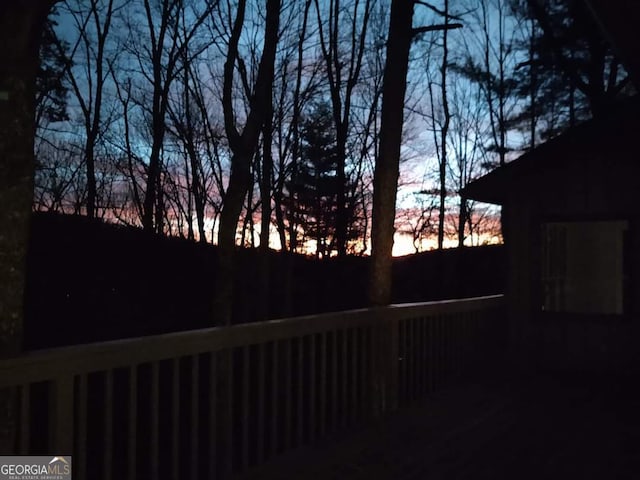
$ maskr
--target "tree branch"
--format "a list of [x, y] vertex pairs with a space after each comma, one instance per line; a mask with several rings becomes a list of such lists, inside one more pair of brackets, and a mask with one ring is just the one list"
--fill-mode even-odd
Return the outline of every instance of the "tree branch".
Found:
[[456, 15], [452, 15], [444, 11], [439, 9], [433, 5], [424, 1], [420, 0], [414, 0], [414, 4], [423, 6], [431, 10], [441, 16], [451, 19], [455, 20], [462, 21], [461, 17]]
[[412, 36], [416, 36], [425, 33], [434, 31], [449, 30], [461, 28], [464, 26], [460, 23], [455, 23], [453, 24], [446, 24], [432, 25], [414, 28], [412, 30]]

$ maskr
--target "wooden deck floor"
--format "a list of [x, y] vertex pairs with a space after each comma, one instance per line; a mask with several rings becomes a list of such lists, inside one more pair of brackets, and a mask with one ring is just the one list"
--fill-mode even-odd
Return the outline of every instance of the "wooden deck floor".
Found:
[[239, 478], [243, 480], [372, 479], [537, 479], [609, 479], [640, 478], [640, 394], [636, 392], [640, 377], [605, 377], [593, 378], [555, 375], [535, 377], [513, 381], [488, 381], [435, 394], [420, 404], [392, 415], [366, 428], [285, 455]]

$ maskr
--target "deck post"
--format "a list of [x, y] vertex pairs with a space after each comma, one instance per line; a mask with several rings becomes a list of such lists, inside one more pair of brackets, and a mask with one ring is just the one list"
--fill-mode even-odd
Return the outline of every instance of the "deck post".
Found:
[[391, 313], [391, 309], [384, 307], [376, 308], [375, 316], [377, 320], [373, 326], [372, 363], [372, 373], [371, 410], [372, 416], [377, 417], [398, 408], [398, 321]]

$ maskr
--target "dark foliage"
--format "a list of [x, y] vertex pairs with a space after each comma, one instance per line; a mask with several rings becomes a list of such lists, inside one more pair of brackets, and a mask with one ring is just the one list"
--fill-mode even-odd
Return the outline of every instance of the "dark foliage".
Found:
[[339, 164], [339, 156], [336, 130], [332, 112], [328, 104], [320, 102], [314, 106], [304, 119], [301, 126], [301, 135], [300, 157], [295, 174], [288, 184], [289, 196], [286, 203], [290, 205], [290, 221], [299, 226], [303, 233], [302, 242], [310, 240], [317, 242], [316, 257], [325, 258], [338, 250], [337, 237], [338, 209], [340, 190], [344, 188], [348, 236], [347, 241], [355, 240], [364, 233], [358, 229], [355, 208], [355, 198], [356, 185], [348, 180], [347, 185], [342, 185], [338, 174]]
[[67, 42], [57, 37], [55, 30], [57, 23], [55, 19], [56, 13], [55, 7], [52, 14], [48, 16], [44, 29], [40, 49], [40, 63], [36, 78], [36, 124], [41, 125], [43, 119], [52, 122], [58, 122], [68, 120], [67, 103], [68, 87], [64, 81], [64, 75], [69, 63], [67, 53], [69, 46]]
[[513, 11], [518, 16], [534, 23], [528, 45], [522, 46], [529, 51], [529, 59], [521, 64], [518, 74], [519, 92], [523, 98], [530, 97], [532, 87], [535, 92], [535, 104], [530, 104], [512, 123], [526, 122], [531, 115], [541, 116], [547, 125], [541, 139], [554, 137], [567, 128], [589, 118], [605, 114], [619, 97], [633, 94], [627, 73], [602, 33], [584, 1], [578, 0], [512, 0]]
[[[54, 214], [34, 214], [29, 254], [26, 296], [25, 347], [29, 349], [148, 335], [214, 326], [216, 317], [211, 304], [216, 286], [215, 271], [217, 248], [210, 245], [150, 234], [134, 228], [116, 226], [78, 216], [65, 216]], [[504, 253], [502, 247], [482, 247], [478, 248], [425, 253], [395, 259], [393, 303], [400, 303], [500, 293], [504, 290]], [[293, 313], [299, 315], [365, 307], [368, 258], [358, 257], [333, 258], [319, 262], [309, 257], [294, 254]], [[234, 324], [256, 319], [256, 302], [246, 301], [256, 292], [259, 250], [239, 249], [234, 281]], [[283, 281], [287, 254], [270, 251], [271, 318], [283, 317]]]

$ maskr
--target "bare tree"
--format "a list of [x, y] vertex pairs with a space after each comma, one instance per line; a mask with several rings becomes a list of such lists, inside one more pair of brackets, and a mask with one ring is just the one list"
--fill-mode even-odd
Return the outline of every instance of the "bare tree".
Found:
[[[319, 62], [307, 57], [309, 37], [314, 33], [309, 31], [309, 17], [312, 0], [301, 0], [302, 17], [297, 16], [297, 22], [291, 22], [296, 28], [286, 36], [287, 43], [283, 46], [282, 54], [278, 59], [274, 88], [273, 120], [274, 140], [277, 156], [274, 166], [273, 193], [275, 219], [282, 249], [295, 253], [298, 249], [298, 228], [294, 219], [295, 199], [286, 189], [289, 180], [296, 175], [300, 146], [300, 129], [301, 113], [309, 99], [318, 89], [319, 80]], [[295, 1], [291, 7], [296, 8]]]
[[434, 236], [437, 232], [437, 224], [434, 217], [438, 207], [434, 197], [426, 194], [428, 192], [416, 192], [414, 194], [417, 206], [413, 208], [405, 208], [400, 210], [397, 220], [399, 224], [396, 228], [399, 233], [411, 236], [413, 246], [415, 253], [419, 253], [424, 250], [424, 242]]
[[434, 9], [430, 4], [420, 1], [392, 0], [391, 13], [387, 46], [387, 57], [384, 71], [380, 136], [380, 146], [375, 167], [372, 236], [372, 259], [369, 289], [369, 300], [372, 305], [386, 305], [390, 303], [391, 295], [391, 263], [393, 243], [396, 194], [397, 190], [407, 76], [411, 43], [416, 34], [443, 29], [460, 28], [460, 24], [451, 23], [413, 28], [412, 24], [414, 5], [419, 4]]
[[482, 130], [481, 126], [486, 110], [484, 103], [480, 100], [478, 90], [465, 79], [455, 75], [450, 84], [450, 95], [451, 123], [447, 140], [450, 155], [447, 167], [448, 179], [451, 184], [451, 190], [458, 195], [459, 205], [458, 212], [455, 216], [458, 246], [463, 248], [466, 236], [466, 226], [473, 213], [473, 203], [464, 197], [462, 193], [466, 185], [480, 175], [482, 171]]
[[[220, 220], [218, 236], [219, 256], [218, 278], [233, 279], [234, 254], [238, 222], [246, 195], [252, 181], [251, 162], [256, 151], [260, 133], [268, 113], [274, 75], [274, 62], [279, 33], [280, 0], [268, 0], [266, 6], [266, 16], [263, 48], [259, 66], [249, 103], [249, 112], [241, 132], [238, 130], [232, 94], [236, 65], [241, 65], [238, 61], [240, 37], [242, 33], [246, 8], [246, 0], [239, 0], [229, 42], [224, 69], [223, 104], [225, 129], [232, 154], [230, 176]], [[219, 324], [227, 324], [231, 323], [232, 281], [225, 281], [217, 285], [216, 300], [216, 312], [219, 316]]]
[[[167, 114], [172, 84], [181, 72], [185, 51], [195, 38], [200, 28], [211, 13], [216, 4], [214, 0], [203, 2], [186, 2], [182, 0], [142, 0], [142, 12], [138, 15], [131, 15], [128, 20], [129, 37], [127, 45], [134, 60], [139, 66], [139, 76], [144, 79], [147, 85], [141, 87], [141, 94], [137, 101], [141, 108], [145, 111], [150, 128], [150, 147], [143, 204], [142, 224], [145, 230], [161, 232], [164, 221], [161, 186], [162, 182], [162, 151], [164, 144]], [[190, 54], [196, 56], [201, 52], [194, 48]], [[189, 9], [188, 19], [184, 22], [182, 20], [186, 14], [185, 9]], [[146, 95], [146, 89], [151, 90], [149, 99]], [[142, 30], [137, 26], [136, 22], [142, 23]], [[182, 28], [188, 24], [188, 29]], [[207, 46], [201, 46], [203, 51]]]
[[[351, 124], [351, 112], [353, 92], [359, 81], [366, 47], [367, 32], [372, 8], [372, 0], [357, 0], [350, 4], [351, 10], [346, 7], [338, 0], [329, 0], [324, 11], [319, 0], [314, 0], [316, 9], [319, 30], [318, 35], [325, 66], [332, 106], [337, 137], [337, 153], [339, 162], [337, 173], [339, 183], [346, 186], [338, 191], [336, 225], [336, 235], [337, 251], [339, 256], [345, 255], [347, 250], [348, 213], [349, 209], [346, 189], [347, 181], [346, 176], [347, 146], [349, 131]], [[326, 24], [323, 20], [323, 13], [328, 14]], [[343, 44], [349, 45], [347, 49], [341, 48]]]
[[120, 8], [113, 0], [91, 0], [88, 5], [78, 0], [66, 0], [65, 5], [73, 20], [78, 37], [78, 48], [72, 58], [74, 66], [67, 69], [67, 77], [82, 115], [82, 120], [84, 141], [83, 152], [86, 171], [87, 196], [86, 201], [86, 215], [91, 218], [97, 215], [98, 206], [96, 174], [96, 152], [102, 134], [109, 124], [103, 117], [103, 102], [105, 86], [109, 76], [109, 68], [107, 64], [115, 61], [114, 55], [108, 58], [108, 40], [115, 11]]
[[488, 162], [493, 166], [506, 164], [508, 152], [514, 150], [509, 141], [509, 135], [513, 127], [512, 117], [514, 116], [517, 105], [516, 87], [517, 83], [513, 77], [517, 62], [517, 36], [521, 34], [521, 22], [510, 13], [510, 9], [506, 0], [481, 0], [477, 2], [469, 2], [470, 20], [468, 29], [469, 35], [462, 37], [463, 59], [455, 67], [456, 72], [461, 74], [477, 85], [482, 94], [483, 102], [488, 109], [487, 138], [484, 142], [485, 150], [498, 158], [488, 158]]
[[[115, 72], [112, 68], [110, 73], [114, 79], [117, 97], [122, 109], [122, 119], [121, 128], [117, 132], [123, 142], [118, 143], [117, 149], [119, 150], [120, 161], [118, 165], [121, 173], [126, 180], [127, 190], [123, 195], [118, 209], [113, 212], [116, 218], [128, 224], [142, 222], [144, 210], [142, 192], [143, 194], [144, 179], [146, 172], [146, 166], [141, 156], [137, 154], [134, 145], [135, 139], [131, 123], [133, 106], [132, 93], [132, 82], [130, 78], [125, 81], [118, 81]], [[131, 211], [135, 212], [136, 222], [129, 219], [134, 216]]]
[[[170, 99], [167, 112], [170, 120], [168, 127], [172, 135], [180, 145], [184, 162], [183, 172], [186, 182], [186, 207], [181, 209], [187, 221], [188, 238], [195, 238], [193, 227], [193, 212], [195, 209], [195, 218], [197, 225], [199, 242], [206, 242], [205, 220], [208, 197], [207, 182], [207, 167], [204, 160], [212, 151], [208, 149], [220, 141], [212, 133], [206, 102], [203, 92], [202, 84], [205, 80], [199, 70], [193, 50], [202, 52], [208, 45], [208, 41], [194, 46], [187, 43], [181, 49], [180, 74], [176, 80], [176, 94]], [[190, 25], [182, 12], [180, 42], [187, 42]]]
[[51, 141], [39, 141], [36, 150], [36, 160], [34, 198], [34, 208], [39, 211], [48, 211], [79, 214], [86, 203], [86, 183], [82, 177], [82, 170], [84, 166], [82, 151], [71, 142], [55, 138]]

